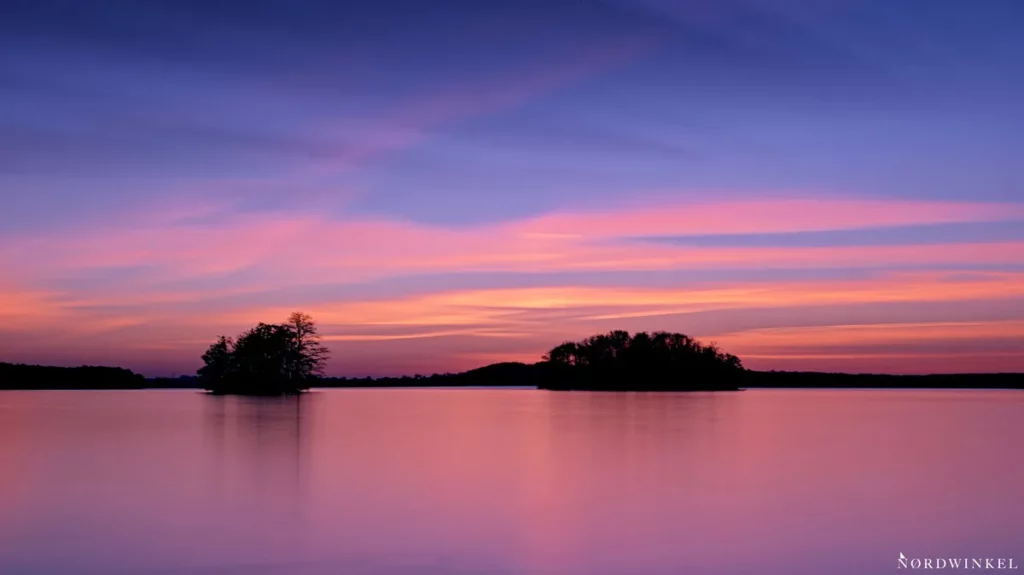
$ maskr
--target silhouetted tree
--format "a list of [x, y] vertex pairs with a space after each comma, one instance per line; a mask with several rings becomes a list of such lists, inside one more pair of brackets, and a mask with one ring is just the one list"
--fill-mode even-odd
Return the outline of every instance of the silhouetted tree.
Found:
[[257, 326], [242, 334], [236, 340], [232, 354], [234, 364], [239, 382], [243, 382], [256, 393], [273, 393], [278, 390], [289, 391], [293, 388], [293, 372], [292, 365], [294, 350], [294, 334], [288, 326], [260, 323]]
[[581, 364], [578, 349], [576, 342], [564, 342], [547, 353], [543, 356], [542, 361], [572, 366]]
[[262, 323], [239, 335], [235, 340], [222, 336], [203, 354], [204, 366], [197, 372], [205, 388], [217, 393], [276, 395], [303, 391], [321, 375], [328, 356], [328, 350], [321, 344], [316, 325], [309, 315], [297, 312], [291, 315], [286, 324], [270, 324]]
[[233, 341], [229, 338], [225, 336], [220, 336], [217, 341], [209, 347], [202, 357], [205, 365], [196, 372], [203, 383], [214, 383], [226, 379], [232, 371], [232, 355]]
[[566, 342], [554, 348], [543, 357], [543, 361], [549, 366], [550, 388], [619, 389], [734, 389], [738, 387], [738, 377], [745, 372], [737, 356], [722, 352], [714, 345], [703, 345], [686, 335], [663, 332], [641, 332], [631, 336], [627, 331], [613, 331], [587, 338], [579, 342]]
[[287, 325], [294, 331], [294, 348], [293, 377], [301, 379], [308, 379], [321, 376], [330, 352], [322, 345], [317, 326], [310, 315], [300, 312], [295, 312], [290, 315]]

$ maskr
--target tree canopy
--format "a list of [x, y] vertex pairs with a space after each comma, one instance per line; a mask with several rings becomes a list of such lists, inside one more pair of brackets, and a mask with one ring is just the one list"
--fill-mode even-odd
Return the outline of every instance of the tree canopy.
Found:
[[313, 381], [321, 377], [329, 352], [322, 344], [316, 324], [308, 314], [294, 312], [283, 325], [261, 323], [234, 338], [220, 336], [203, 355], [204, 366], [197, 371], [204, 388], [217, 393], [272, 395], [297, 393], [307, 389]]
[[732, 389], [737, 387], [737, 378], [745, 371], [738, 357], [723, 352], [715, 345], [705, 345], [684, 334], [663, 332], [630, 334], [625, 331], [613, 331], [606, 334], [596, 335], [577, 342], [565, 342], [544, 354], [543, 361], [551, 367], [552, 387], [590, 389], [681, 389]]

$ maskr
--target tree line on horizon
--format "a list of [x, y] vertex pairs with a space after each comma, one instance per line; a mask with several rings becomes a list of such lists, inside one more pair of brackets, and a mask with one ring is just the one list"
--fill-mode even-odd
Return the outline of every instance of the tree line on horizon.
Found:
[[147, 387], [147, 381], [145, 377], [126, 368], [99, 366], [81, 366], [69, 367], [20, 364], [0, 362], [0, 389], [43, 389], [62, 390], [85, 389], [142, 389]]
[[[1024, 389], [1024, 373], [953, 373], [925, 375], [744, 370], [741, 381], [744, 388], [869, 388], [877, 389], [896, 388], [921, 389]], [[202, 389], [199, 376], [185, 375], [178, 377], [146, 377], [125, 368], [101, 366], [84, 366], [64, 367], [0, 362], [0, 390], [91, 390]], [[515, 362], [502, 362], [458, 373], [391, 377], [318, 377], [311, 386], [328, 388], [369, 387], [450, 387], [471, 386], [475, 387], [530, 386], [553, 389], [570, 389], [565, 382], [551, 379], [552, 364], [545, 362], [530, 364]]]
[[203, 388], [216, 393], [277, 395], [301, 392], [313, 386], [340, 387], [533, 386], [545, 389], [606, 390], [610, 391], [723, 390], [750, 387], [983, 388], [1024, 389], [1024, 373], [903, 375], [768, 371], [747, 371], [738, 357], [679, 333], [613, 331], [576, 341], [566, 341], [552, 348], [535, 364], [512, 362], [492, 364], [460, 373], [372, 378], [323, 377], [329, 351], [322, 345], [317, 325], [309, 315], [296, 311], [282, 324], [260, 324], [234, 338], [220, 336], [202, 356], [204, 366], [194, 375], [175, 378], [148, 378], [124, 368], [95, 366], [57, 367], [0, 362], [0, 389], [108, 389]]

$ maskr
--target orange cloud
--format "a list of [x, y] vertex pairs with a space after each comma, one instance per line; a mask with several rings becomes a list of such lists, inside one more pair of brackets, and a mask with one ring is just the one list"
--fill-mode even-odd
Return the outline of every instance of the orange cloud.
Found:
[[[851, 281], [777, 282], [744, 285], [670, 289], [660, 288], [572, 286], [504, 289], [462, 290], [416, 295], [386, 300], [346, 301], [311, 307], [311, 311], [325, 323], [334, 325], [419, 327], [426, 326], [477, 326], [513, 328], [523, 323], [536, 323], [522, 312], [542, 310], [577, 311], [570, 316], [577, 321], [608, 320], [635, 317], [646, 317], [714, 310], [903, 302], [923, 302], [1018, 298], [1024, 296], [1024, 273], [978, 272], [967, 279], [940, 273], [909, 273], [903, 272], [869, 280]], [[260, 315], [274, 317], [287, 315], [286, 308], [265, 308]]]
[[764, 328], [717, 336], [718, 340], [732, 348], [748, 350], [752, 355], [777, 352], [782, 349], [814, 348], [820, 350], [824, 348], [840, 348], [858, 345], [891, 345], [912, 342], [962, 341], [976, 339], [1015, 339], [1024, 342], [1024, 320], [1007, 320], [1005, 321], [908, 323], [772, 328]]
[[715, 336], [718, 343], [743, 358], [746, 366], [754, 368], [851, 371], [872, 371], [906, 373], [1024, 371], [1024, 320], [976, 322], [930, 322], [771, 328], [761, 328]]
[[[272, 289], [353, 282], [419, 274], [497, 271], [527, 273], [577, 271], [802, 268], [889, 268], [955, 265], [992, 266], [1024, 263], [1024, 242], [834, 247], [709, 247], [643, 243], [622, 238], [650, 235], [820, 230], [959, 221], [984, 221], [1022, 217], [1021, 206], [1003, 204], [829, 199], [784, 199], [683, 205], [602, 212], [567, 212], [493, 225], [451, 228], [377, 219], [336, 221], [300, 214], [256, 214], [231, 216], [220, 223], [196, 223], [184, 212], [169, 210], [165, 218], [146, 227], [75, 231], [71, 236], [40, 235], [3, 242], [0, 259], [9, 281], [0, 292], [0, 335], [59, 332], [82, 347], [194, 352], [213, 333], [232, 333], [257, 321], [273, 321], [300, 307], [331, 328], [329, 340], [345, 344], [481, 338], [499, 341], [557, 339], [621, 320], [720, 310], [865, 304], [1024, 299], [1024, 274], [992, 271], [961, 274], [892, 271], [872, 279], [722, 283], [672, 288], [634, 286], [554, 285], [526, 288], [466, 289], [456, 283], [438, 292], [369, 300], [348, 298], [330, 302], [297, 301], [288, 306], [260, 305], [258, 293]], [[736, 345], [764, 358], [785, 347], [781, 338], [768, 349], [754, 348], [753, 340], [766, 334], [733, 335]], [[225, 307], [202, 303], [246, 294], [252, 305]], [[979, 338], [978, 334], [958, 325], [950, 337]], [[939, 333], [934, 329], [900, 332], [911, 339]], [[182, 289], [163, 286], [190, 280], [203, 280], [200, 286]], [[78, 288], [77, 277], [92, 277], [100, 287]], [[486, 349], [478, 353], [519, 355], [521, 350]], [[134, 269], [125, 279], [103, 274]], [[852, 332], [839, 330], [834, 337], [852, 337]]]

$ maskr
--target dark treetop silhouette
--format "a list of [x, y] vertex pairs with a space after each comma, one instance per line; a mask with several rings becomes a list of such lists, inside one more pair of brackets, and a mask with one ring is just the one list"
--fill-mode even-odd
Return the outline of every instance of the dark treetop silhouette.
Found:
[[606, 334], [596, 335], [578, 342], [566, 342], [552, 349], [543, 358], [547, 373], [539, 386], [549, 389], [572, 389], [628, 391], [689, 390], [737, 390], [742, 384], [742, 377], [745, 371], [738, 357], [721, 351], [714, 345], [705, 345], [683, 334], [663, 332], [640, 332], [631, 336], [627, 331], [613, 331]]
[[123, 368], [95, 366], [65, 367], [57, 367], [4, 363], [0, 363], [0, 389], [142, 389], [151, 386], [143, 376]]
[[204, 388], [216, 393], [263, 395], [278, 395], [296, 393], [306, 390], [321, 376], [329, 351], [321, 344], [316, 325], [309, 315], [295, 311], [284, 324], [268, 324], [262, 323], [238, 336], [235, 340], [222, 335], [202, 356], [205, 365], [197, 373]]

